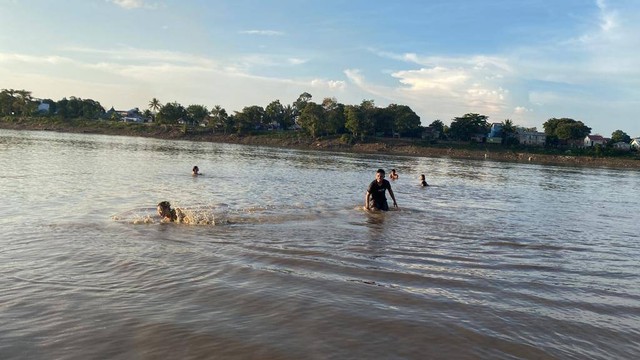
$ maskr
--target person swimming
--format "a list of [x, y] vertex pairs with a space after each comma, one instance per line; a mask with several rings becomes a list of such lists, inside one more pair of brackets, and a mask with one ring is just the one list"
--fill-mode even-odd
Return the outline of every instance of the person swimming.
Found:
[[179, 208], [172, 209], [169, 201], [163, 201], [157, 204], [157, 214], [161, 217], [163, 222], [176, 222], [180, 223], [184, 220], [185, 216], [181, 209]]
[[421, 174], [420, 177], [420, 185], [424, 187], [427, 186], [429, 186], [425, 179], [425, 175], [423, 174]]
[[203, 174], [199, 172], [199, 170], [198, 166], [194, 166], [192, 170], [192, 175], [194, 176], [203, 175]]
[[396, 180], [400, 177], [399, 176], [395, 169], [392, 169], [390, 173], [389, 178], [392, 180]]

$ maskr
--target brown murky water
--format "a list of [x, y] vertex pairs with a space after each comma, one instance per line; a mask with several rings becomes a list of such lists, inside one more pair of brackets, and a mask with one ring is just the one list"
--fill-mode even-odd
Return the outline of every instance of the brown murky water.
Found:
[[[357, 358], [400, 359], [549, 358], [632, 359], [640, 356], [640, 249], [637, 205], [640, 201], [640, 172], [456, 160], [302, 152], [253, 147], [130, 138], [0, 130], [0, 359], [142, 359], [173, 358], [340, 359]], [[378, 215], [361, 211], [365, 189], [378, 167], [399, 169], [400, 179], [392, 182], [401, 209]], [[154, 214], [154, 205], [163, 199], [216, 223], [205, 225], [161, 224]], [[192, 178], [189, 170], [197, 164], [205, 176]], [[425, 173], [431, 188], [418, 187], [420, 174]]]

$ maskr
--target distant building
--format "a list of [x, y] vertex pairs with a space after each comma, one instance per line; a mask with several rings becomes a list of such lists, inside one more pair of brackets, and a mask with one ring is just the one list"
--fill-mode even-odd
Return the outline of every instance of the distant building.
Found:
[[584, 138], [583, 145], [585, 147], [592, 147], [599, 144], [600, 145], [605, 145], [606, 141], [606, 139], [600, 135], [588, 135]]
[[546, 142], [546, 134], [543, 132], [534, 131], [529, 129], [517, 128], [516, 133], [520, 144], [525, 145], [544, 146]]
[[421, 135], [422, 139], [427, 140], [437, 140], [440, 136], [440, 131], [435, 128], [436, 127], [429, 126], [425, 128], [424, 129]]
[[632, 146], [628, 143], [624, 142], [617, 142], [612, 145], [614, 149], [622, 151], [630, 151], [631, 147]]
[[501, 123], [492, 123], [491, 126], [490, 131], [487, 135], [486, 140], [487, 143], [492, 143], [501, 144], [503, 140], [503, 124]]
[[141, 123], [145, 121], [144, 117], [140, 114], [139, 108], [136, 107], [127, 111], [123, 113], [122, 120], [125, 122], [136, 122]]
[[37, 108], [38, 113], [49, 113], [50, 109], [50, 104], [42, 101], [41, 100]]

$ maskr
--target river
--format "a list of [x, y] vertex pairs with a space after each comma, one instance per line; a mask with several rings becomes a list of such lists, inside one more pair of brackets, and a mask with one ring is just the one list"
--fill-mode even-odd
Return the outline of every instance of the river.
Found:
[[[115, 136], [0, 130], [0, 359], [394, 359], [634, 359], [640, 357], [640, 249], [639, 235], [640, 171], [567, 167], [497, 162], [305, 151], [236, 145]], [[400, 177], [391, 183], [400, 208], [382, 214], [363, 211], [364, 193], [377, 168], [397, 169]], [[164, 199], [202, 221], [198, 224], [161, 223], [154, 206]], [[419, 187], [419, 174], [425, 174], [429, 187]], [[204, 175], [190, 176], [195, 164]]]

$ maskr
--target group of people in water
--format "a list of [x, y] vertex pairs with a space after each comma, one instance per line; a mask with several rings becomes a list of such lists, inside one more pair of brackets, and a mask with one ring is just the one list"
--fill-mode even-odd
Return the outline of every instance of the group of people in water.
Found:
[[[385, 179], [385, 171], [379, 168], [376, 172], [376, 178], [370, 184], [365, 194], [365, 203], [364, 208], [367, 210], [375, 209], [383, 211], [389, 211], [389, 206], [385, 194], [387, 191], [393, 200], [393, 205], [396, 209], [398, 207], [397, 202], [389, 181]], [[399, 176], [396, 170], [392, 169], [389, 175], [390, 180], [397, 180]], [[420, 186], [429, 186], [425, 179], [425, 174], [420, 174]]]
[[[376, 172], [375, 179], [369, 185], [365, 194], [365, 204], [364, 208], [367, 210], [373, 210], [388, 211], [389, 207], [385, 193], [388, 192], [393, 201], [393, 207], [398, 208], [397, 202], [389, 181], [385, 179], [385, 171], [379, 168]], [[157, 206], [157, 214], [161, 217], [163, 222], [183, 222], [185, 217], [183, 211], [179, 208], [173, 209], [168, 201], [162, 201]], [[397, 180], [399, 176], [396, 169], [392, 169], [389, 175], [390, 180]], [[198, 166], [192, 167], [192, 176], [198, 176], [203, 175], [199, 170]], [[425, 174], [420, 174], [420, 186], [429, 186], [425, 179]]]

